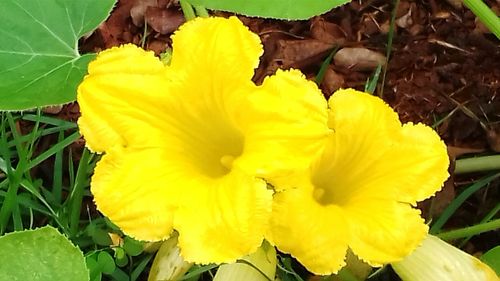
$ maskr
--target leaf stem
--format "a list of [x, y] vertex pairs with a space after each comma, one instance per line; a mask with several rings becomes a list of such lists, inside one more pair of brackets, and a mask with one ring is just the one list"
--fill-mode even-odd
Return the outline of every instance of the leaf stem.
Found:
[[485, 232], [495, 230], [500, 228], [500, 219], [496, 219], [489, 222], [479, 224], [472, 226], [454, 230], [437, 234], [436, 236], [444, 240], [450, 240], [472, 236]]
[[196, 16], [192, 5], [185, 0], [179, 0], [180, 5], [184, 15], [187, 21], [194, 19]]
[[484, 171], [493, 170], [500, 170], [500, 153], [499, 155], [495, 155], [476, 157], [469, 158], [456, 160], [455, 165], [455, 169], [454, 171], [456, 174], [467, 173]]
[[464, 4], [471, 10], [492, 33], [494, 33], [497, 38], [500, 39], [500, 20], [498, 16], [481, 0], [463, 0]]
[[197, 5], [195, 5], [193, 6], [196, 12], [196, 13], [198, 16], [206, 18], [209, 17], [209, 13], [208, 12], [205, 8], [205, 7]]

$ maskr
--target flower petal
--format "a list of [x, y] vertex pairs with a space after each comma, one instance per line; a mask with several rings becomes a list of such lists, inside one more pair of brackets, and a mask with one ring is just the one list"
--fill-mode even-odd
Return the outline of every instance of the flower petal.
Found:
[[176, 71], [183, 72], [188, 76], [187, 80], [198, 85], [198, 89], [202, 91], [206, 89], [220, 92], [225, 88], [237, 88], [239, 83], [249, 83], [259, 62], [259, 58], [263, 52], [259, 37], [253, 33], [236, 17], [225, 18], [217, 17], [197, 18], [182, 25], [172, 37], [173, 52], [171, 66]]
[[325, 275], [338, 272], [345, 264], [345, 258], [347, 250], [348, 234], [348, 228], [341, 209], [337, 206], [322, 206], [313, 201], [311, 189], [307, 190], [301, 189], [288, 189], [274, 195], [273, 210], [270, 229], [265, 238], [276, 246], [281, 252], [289, 253], [294, 257], [310, 271], [316, 274]]
[[138, 240], [151, 241], [157, 241], [167, 238], [172, 230], [173, 218], [178, 190], [180, 187], [170, 184], [167, 167], [169, 167], [165, 162], [165, 152], [158, 149], [139, 149], [135, 150], [117, 147], [108, 151], [97, 164], [91, 183], [91, 188], [97, 208], [114, 223], [128, 235]]
[[139, 145], [144, 146], [150, 145], [162, 138], [158, 135], [161, 130], [156, 129], [158, 119], [166, 114], [158, 104], [158, 100], [167, 98], [168, 88], [167, 81], [164, 74], [165, 68], [152, 52], [147, 52], [134, 45], [129, 44], [104, 51], [89, 65], [89, 73], [79, 87], [77, 99], [81, 109], [82, 115], [78, 122], [80, 129], [86, 140], [88, 148], [96, 152], [102, 152], [116, 145], [121, 146]]
[[346, 220], [349, 224], [350, 236], [349, 246], [356, 255], [368, 263], [373, 266], [380, 266], [384, 264], [400, 260], [415, 249], [427, 235], [428, 228], [424, 221], [420, 216], [420, 211], [412, 208], [408, 204], [389, 201], [387, 200], [370, 200], [366, 199], [343, 207]]
[[357, 200], [357, 196], [378, 194], [383, 197], [391, 197], [396, 200], [413, 204], [431, 196], [440, 189], [444, 181], [448, 176], [447, 169], [449, 162], [445, 145], [432, 129], [422, 124], [413, 125], [409, 123], [402, 126], [396, 113], [380, 99], [371, 95], [351, 90], [339, 90], [329, 100], [330, 108], [329, 125], [335, 132], [332, 142], [320, 161], [316, 165], [321, 166], [328, 165], [329, 169], [322, 169], [325, 174], [317, 174], [317, 178], [330, 181], [330, 186], [338, 186], [331, 193], [344, 200]]
[[262, 243], [263, 235], [267, 228], [271, 210], [272, 192], [268, 190], [264, 181], [247, 175], [234, 169], [229, 174], [217, 179], [193, 180], [188, 192], [184, 193], [184, 197], [175, 217], [175, 228], [179, 233], [179, 245], [181, 249], [181, 255], [188, 261], [204, 264], [233, 262], [237, 259], [254, 252]]
[[267, 78], [257, 91], [249, 95], [248, 102], [235, 110], [236, 120], [245, 137], [245, 146], [243, 155], [235, 164], [268, 180], [280, 189], [290, 186], [296, 184], [287, 179], [294, 170], [306, 169], [319, 150], [330, 131], [326, 125], [327, 117], [327, 106], [326, 101], [314, 82], [308, 81], [298, 70], [283, 71], [279, 70], [275, 75]]

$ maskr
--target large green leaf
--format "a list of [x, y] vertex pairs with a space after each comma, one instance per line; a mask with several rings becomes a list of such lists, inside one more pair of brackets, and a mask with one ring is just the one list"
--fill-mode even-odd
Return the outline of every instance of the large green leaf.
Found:
[[294, 20], [307, 19], [326, 12], [333, 8], [350, 2], [350, 0], [188, 0], [186, 1], [194, 5], [200, 5], [210, 9], [233, 12], [249, 16]]
[[88, 63], [93, 58], [95, 54], [80, 55], [78, 51], [78, 39], [95, 28], [107, 18], [116, 0], [0, 0], [0, 18], [2, 22], [0, 26], [0, 110], [21, 110], [41, 106], [65, 103], [75, 100], [76, 88], [86, 72]]
[[89, 275], [82, 252], [76, 247], [64, 236], [51, 226], [47, 226], [35, 230], [31, 230], [9, 233], [0, 238], [0, 281], [89, 281]]

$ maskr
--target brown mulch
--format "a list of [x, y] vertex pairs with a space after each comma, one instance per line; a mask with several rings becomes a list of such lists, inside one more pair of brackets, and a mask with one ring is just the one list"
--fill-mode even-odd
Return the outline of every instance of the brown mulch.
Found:
[[[445, 1], [429, 0], [401, 0], [396, 13], [396, 28], [383, 89], [381, 85], [382, 75], [376, 93], [384, 98], [398, 113], [403, 122], [421, 122], [434, 126], [449, 147], [451, 159], [466, 153], [500, 153], [500, 48], [498, 39], [485, 28], [467, 8], [453, 7]], [[358, 0], [307, 21], [286, 21], [240, 17], [247, 26], [261, 37], [265, 51], [254, 78], [258, 84], [267, 75], [274, 73], [279, 68], [300, 68], [309, 78], [314, 79], [322, 63], [334, 48], [353, 48], [359, 57], [350, 61], [336, 56], [327, 69], [321, 88], [326, 97], [337, 89], [351, 87], [362, 90], [368, 78], [372, 76], [378, 62], [385, 62], [392, 6], [392, 1], [374, 0]], [[133, 43], [154, 51], [158, 55], [171, 46], [170, 34], [185, 21], [178, 4], [169, 0], [120, 0], [109, 19], [80, 44], [82, 52], [95, 52], [125, 43]], [[500, 181], [492, 182], [489, 188], [477, 193], [459, 211], [447, 227], [463, 227], [477, 222], [498, 203]], [[452, 177], [445, 186], [444, 190], [435, 200], [434, 217], [452, 200], [462, 187], [478, 179], [478, 174], [458, 177]], [[465, 248], [472, 253], [486, 250], [500, 243], [499, 231], [475, 237]], [[66, 119], [75, 120], [78, 116], [78, 107], [74, 104], [64, 107], [58, 115]], [[499, 11], [499, 2], [486, 1], [490, 6]], [[429, 215], [428, 204], [423, 204], [424, 214]], [[214, 14], [227, 17], [227, 12]]]

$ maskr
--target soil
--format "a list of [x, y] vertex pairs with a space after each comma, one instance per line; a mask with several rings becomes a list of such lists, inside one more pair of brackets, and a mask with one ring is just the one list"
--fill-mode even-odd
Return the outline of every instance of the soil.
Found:
[[[326, 97], [337, 89], [350, 87], [362, 90], [368, 78], [372, 76], [378, 63], [384, 64], [388, 60], [385, 82], [381, 73], [376, 93], [395, 109], [403, 122], [421, 122], [435, 127], [448, 146], [451, 159], [469, 153], [491, 154], [500, 152], [500, 48], [498, 39], [485, 28], [467, 8], [451, 5], [457, 1], [424, 0], [420, 1], [401, 0], [395, 14], [396, 24], [391, 51], [387, 59], [387, 45], [393, 1], [373, 0], [358, 0], [306, 21], [287, 21], [240, 17], [247, 26], [261, 37], [265, 49], [265, 53], [253, 79], [259, 84], [266, 75], [274, 73], [278, 68], [300, 68], [309, 78], [314, 79], [324, 61], [334, 48], [342, 49], [353, 48], [354, 52], [341, 57], [339, 52], [326, 69], [321, 88]], [[178, 3], [168, 0], [119, 0], [110, 18], [91, 35], [80, 42], [81, 52], [95, 52], [125, 43], [133, 43], [154, 51], [158, 55], [171, 46], [169, 36], [185, 21]], [[498, 203], [500, 180], [496, 180], [487, 188], [474, 195], [445, 227], [462, 227], [476, 223]], [[435, 217], [464, 187], [483, 175], [452, 176], [441, 193], [434, 200], [433, 214], [429, 210], [429, 203], [421, 205], [427, 217]], [[477, 254], [500, 244], [500, 232], [496, 231], [477, 236], [464, 247], [468, 251]], [[76, 120], [78, 116], [78, 105], [72, 104], [63, 107], [58, 115], [66, 119]], [[486, 1], [495, 11], [500, 11], [500, 2]], [[228, 16], [228, 13], [212, 13], [221, 16]]]

